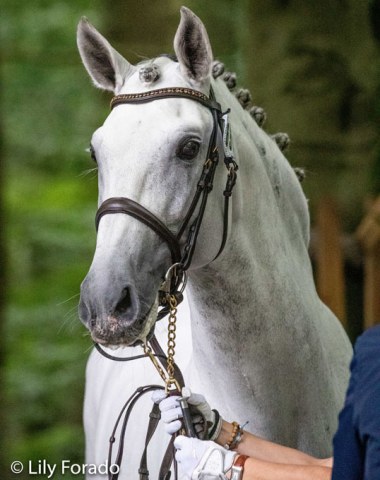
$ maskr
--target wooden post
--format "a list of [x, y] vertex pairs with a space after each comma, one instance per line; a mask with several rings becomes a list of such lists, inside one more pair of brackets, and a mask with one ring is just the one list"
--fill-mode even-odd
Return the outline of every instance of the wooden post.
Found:
[[357, 229], [356, 235], [364, 251], [365, 256], [364, 263], [364, 328], [368, 328], [380, 323], [380, 195], [373, 203], [368, 212]]
[[328, 196], [320, 200], [317, 211], [317, 225], [318, 231], [317, 254], [316, 253], [317, 263], [316, 276], [318, 293], [324, 303], [335, 313], [346, 329], [346, 320], [345, 293], [344, 262], [341, 241], [341, 228], [336, 205], [334, 200]]

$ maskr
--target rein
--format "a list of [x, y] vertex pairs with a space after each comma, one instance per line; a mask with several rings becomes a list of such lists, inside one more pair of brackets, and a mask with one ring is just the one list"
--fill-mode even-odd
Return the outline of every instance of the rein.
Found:
[[[223, 232], [219, 249], [216, 255], [209, 263], [217, 259], [224, 249], [228, 233], [229, 199], [236, 182], [238, 166], [235, 162], [231, 146], [231, 137], [228, 116], [229, 111], [223, 113], [219, 104], [215, 99], [212, 87], [209, 97], [201, 92], [189, 88], [171, 87], [137, 93], [115, 95], [111, 101], [111, 110], [119, 105], [144, 103], [162, 99], [183, 98], [195, 101], [209, 109], [212, 115], [213, 125], [208, 146], [207, 154], [194, 196], [176, 235], [156, 216], [142, 205], [127, 197], [114, 197], [106, 199], [100, 206], [96, 214], [95, 222], [97, 231], [103, 215], [121, 213], [131, 216], [144, 224], [152, 230], [166, 243], [171, 255], [172, 263], [159, 290], [159, 306], [162, 307], [157, 316], [157, 321], [169, 314], [168, 355], [164, 353], [155, 336], [143, 345], [145, 353], [132, 357], [115, 357], [104, 351], [99, 344], [95, 344], [96, 349], [106, 358], [117, 361], [130, 361], [141, 358], [149, 357], [166, 385], [166, 392], [170, 394], [179, 393], [184, 385], [182, 373], [174, 362], [177, 306], [183, 299], [183, 291], [186, 285], [187, 271], [191, 265], [209, 194], [212, 190], [214, 178], [219, 159], [219, 152], [217, 147], [218, 131], [222, 132], [224, 151], [224, 163], [228, 171], [224, 192]], [[121, 430], [119, 447], [115, 463], [120, 467], [123, 455], [125, 433], [131, 412], [137, 400], [147, 393], [160, 387], [156, 385], [147, 385], [136, 390], [125, 404], [119, 415], [110, 438], [109, 462], [111, 466], [113, 444], [115, 440], [115, 432], [124, 414]], [[158, 407], [154, 404], [150, 417], [144, 450], [139, 469], [140, 479], [149, 479], [149, 474], [147, 467], [147, 447], [159, 422], [160, 414]], [[167, 480], [170, 476], [170, 467], [174, 458], [173, 436], [162, 462], [158, 480]], [[118, 474], [109, 473], [109, 480], [118, 480]], [[187, 229], [187, 236], [181, 249], [181, 239]], [[174, 472], [177, 479], [177, 467], [174, 459]]]

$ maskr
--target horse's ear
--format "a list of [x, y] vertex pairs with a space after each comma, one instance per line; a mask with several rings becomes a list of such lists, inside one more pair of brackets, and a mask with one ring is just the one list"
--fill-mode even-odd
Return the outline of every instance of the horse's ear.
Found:
[[181, 7], [181, 18], [179, 26], [174, 39], [174, 49], [178, 59], [182, 73], [192, 82], [201, 83], [209, 77], [211, 70], [213, 57], [210, 43], [206, 29], [201, 21], [192, 11], [185, 7]]
[[111, 91], [115, 93], [119, 91], [125, 81], [133, 72], [135, 68], [114, 49], [109, 43], [88, 21], [84, 16], [78, 24], [77, 35], [77, 44], [84, 65], [96, 87]]

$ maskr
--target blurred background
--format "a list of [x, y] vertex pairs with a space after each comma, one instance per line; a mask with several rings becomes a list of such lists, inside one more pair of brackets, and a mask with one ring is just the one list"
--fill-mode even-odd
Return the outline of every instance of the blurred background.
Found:
[[[97, 197], [97, 176], [86, 150], [92, 133], [106, 118], [110, 95], [93, 88], [77, 53], [75, 37], [77, 23], [84, 14], [125, 57], [134, 63], [146, 56], [172, 52], [172, 43], [179, 19], [179, 7], [185, 2], [177, 0], [1, 0], [0, 212], [0, 471], [2, 479], [12, 478], [9, 469], [10, 462], [46, 459], [51, 463], [59, 463], [63, 458], [82, 464], [84, 442], [81, 422], [85, 364], [92, 343], [77, 318], [78, 288], [90, 264], [95, 244], [94, 216]], [[202, 18], [209, 33], [215, 57], [224, 62], [227, 69], [237, 73], [238, 85], [251, 89], [254, 104], [265, 108], [268, 118], [265, 127], [269, 133], [288, 132], [292, 143], [286, 153], [291, 165], [306, 169], [304, 188], [309, 199], [312, 218], [312, 239], [310, 251], [320, 295], [341, 319], [352, 340], [365, 328], [380, 322], [380, 199], [380, 97], [380, 0], [190, 0], [184, 3]]]

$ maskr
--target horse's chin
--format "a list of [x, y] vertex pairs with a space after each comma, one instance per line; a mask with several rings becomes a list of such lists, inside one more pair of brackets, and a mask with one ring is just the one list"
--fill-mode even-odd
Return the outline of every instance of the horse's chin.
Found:
[[91, 336], [93, 341], [105, 347], [113, 349], [123, 346], [127, 347], [132, 347], [146, 343], [153, 335], [158, 312], [158, 294], [153, 304], [147, 313], [143, 318], [137, 320], [135, 325], [132, 328], [132, 332], [115, 323], [114, 319], [110, 319], [108, 328], [96, 327], [91, 331]]

